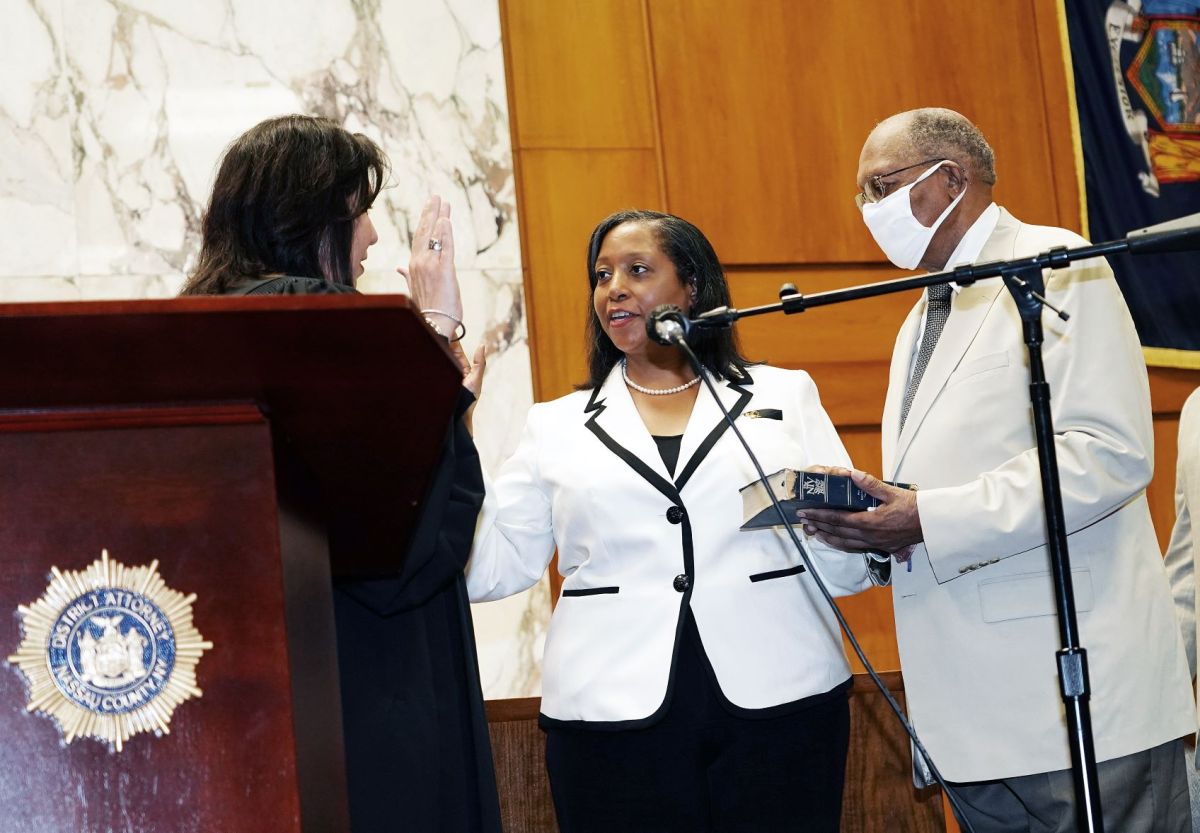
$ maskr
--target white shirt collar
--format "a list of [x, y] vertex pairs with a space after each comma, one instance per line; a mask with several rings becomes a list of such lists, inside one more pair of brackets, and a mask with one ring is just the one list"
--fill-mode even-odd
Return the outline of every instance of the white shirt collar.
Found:
[[[987, 241], [994, 231], [1000, 215], [1000, 209], [995, 203], [991, 203], [966, 232], [947, 262], [949, 268], [960, 265], [974, 263], [980, 255]], [[911, 377], [916, 357], [923, 339], [924, 323], [928, 308], [922, 310], [917, 336], [914, 340], [909, 366], [909, 377]], [[962, 289], [958, 284], [951, 282], [950, 286], [953, 294], [957, 295]], [[925, 298], [929, 297], [927, 288]]]
[[[1000, 216], [1000, 208], [993, 202], [986, 208], [962, 237], [958, 245], [947, 260], [946, 271], [961, 265], [974, 263], [979, 257], [987, 241], [994, 231]], [[952, 290], [956, 294], [962, 289], [957, 283], [950, 283]]]

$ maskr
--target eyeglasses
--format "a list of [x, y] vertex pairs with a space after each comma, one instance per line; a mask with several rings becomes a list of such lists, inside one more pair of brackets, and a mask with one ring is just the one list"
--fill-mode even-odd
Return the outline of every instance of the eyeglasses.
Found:
[[867, 178], [863, 191], [855, 195], [855, 202], [860, 211], [866, 203], [877, 203], [886, 196], [891, 187], [881, 181], [895, 175], [922, 166], [926, 166], [941, 161], [946, 161], [939, 157], [922, 161], [887, 173], [872, 176]]

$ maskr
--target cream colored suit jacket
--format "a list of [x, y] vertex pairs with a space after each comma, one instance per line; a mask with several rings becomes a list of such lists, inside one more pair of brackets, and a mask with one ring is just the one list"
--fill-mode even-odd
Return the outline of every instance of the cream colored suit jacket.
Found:
[[1196, 677], [1197, 647], [1196, 607], [1200, 587], [1197, 583], [1197, 562], [1200, 558], [1200, 527], [1195, 526], [1191, 517], [1193, 511], [1200, 512], [1200, 388], [1191, 394], [1183, 407], [1180, 418], [1175, 497], [1176, 520], [1166, 558], [1166, 565], [1170, 578], [1187, 659], [1192, 676]]
[[[893, 573], [895, 615], [908, 704], [917, 731], [946, 778], [956, 781], [988, 780], [1069, 768], [1070, 756], [1055, 656], [1059, 643], [1028, 384], [1028, 361], [1019, 314], [1000, 278], [962, 288], [921, 382], [902, 433], [898, 417], [925, 301], [914, 307], [897, 337], [882, 427], [885, 477], [919, 485], [918, 505], [925, 541], [913, 553], [911, 572], [899, 565]], [[1045, 311], [1045, 370], [1051, 388], [1054, 429], [1082, 645], [1088, 652], [1097, 758], [1102, 761], [1141, 751], [1188, 733], [1194, 720], [1186, 663], [1144, 492], [1152, 474], [1153, 440], [1147, 374], [1133, 323], [1107, 263], [1099, 259], [1047, 273], [1047, 298], [1072, 316], [1066, 323]], [[1085, 240], [1066, 230], [1026, 225], [1003, 212], [978, 262], [1032, 255], [1056, 246], [1084, 245]]]

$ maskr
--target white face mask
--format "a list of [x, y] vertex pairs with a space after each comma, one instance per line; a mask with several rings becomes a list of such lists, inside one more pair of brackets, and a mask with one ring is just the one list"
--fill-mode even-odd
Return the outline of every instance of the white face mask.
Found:
[[865, 203], [862, 207], [863, 220], [879, 247], [893, 264], [903, 269], [916, 269], [924, 255], [936, 231], [966, 193], [966, 186], [936, 220], [931, 227], [924, 227], [912, 212], [910, 193], [914, 186], [930, 176], [950, 160], [943, 160], [932, 166], [911, 183], [899, 189], [876, 203]]

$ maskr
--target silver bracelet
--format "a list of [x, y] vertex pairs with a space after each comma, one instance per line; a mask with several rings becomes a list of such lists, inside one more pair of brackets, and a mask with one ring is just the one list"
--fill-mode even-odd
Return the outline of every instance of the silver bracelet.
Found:
[[[466, 335], [465, 324], [454, 316], [444, 311], [430, 308], [431, 309], [422, 309], [421, 312], [427, 324], [439, 335], [448, 339], [451, 343], [459, 341]], [[455, 323], [455, 328], [450, 336], [448, 336], [442, 333], [433, 320], [429, 317], [431, 313], [444, 316]]]

